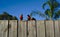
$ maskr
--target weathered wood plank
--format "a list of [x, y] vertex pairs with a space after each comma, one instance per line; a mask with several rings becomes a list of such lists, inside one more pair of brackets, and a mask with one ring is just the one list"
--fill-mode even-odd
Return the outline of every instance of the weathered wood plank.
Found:
[[26, 29], [26, 21], [20, 21], [18, 27], [18, 37], [26, 37], [27, 36]]
[[37, 21], [37, 37], [45, 37], [45, 26], [44, 21]]
[[58, 21], [55, 21], [55, 37], [60, 37], [59, 32], [59, 26]]
[[60, 37], [60, 20], [58, 20], [58, 24], [59, 34]]
[[[45, 37], [45, 34], [46, 34], [46, 37], [60, 37], [60, 21], [57, 20], [53, 22], [52, 20], [46, 21], [45, 23], [44, 21], [36, 21], [36, 23], [35, 23], [35, 21], [32, 21], [32, 20], [31, 21], [28, 21], [28, 23], [26, 21], [19, 21], [19, 23], [18, 23], [18, 37], [36, 37], [36, 31], [37, 31], [37, 37]], [[7, 32], [8, 32], [8, 20], [0, 20], [0, 37], [7, 37]], [[11, 20], [9, 21], [9, 25], [11, 25], [11, 27], [9, 28], [9, 37], [17, 37], [17, 20]], [[28, 29], [28, 36], [27, 36], [27, 29]], [[37, 30], [36, 30], [36, 27], [37, 27]], [[27, 26], [29, 27], [27, 28]], [[36, 23], [38, 23], [36, 24]], [[47, 26], [45, 27], [45, 26]], [[45, 29], [45, 28], [47, 28]]]
[[47, 21], [46, 22], [46, 37], [54, 37], [54, 28], [53, 21], [51, 20]]
[[9, 23], [9, 37], [17, 37], [17, 20], [10, 20]]
[[28, 37], [36, 37], [36, 30], [35, 21], [28, 21]]
[[7, 31], [4, 30], [7, 28], [8, 24], [8, 20], [0, 20], [0, 37], [7, 37]]

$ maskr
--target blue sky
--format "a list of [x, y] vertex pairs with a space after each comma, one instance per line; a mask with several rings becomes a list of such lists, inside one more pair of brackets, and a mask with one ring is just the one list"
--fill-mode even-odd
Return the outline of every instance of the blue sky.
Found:
[[[19, 19], [20, 14], [23, 14], [24, 16], [24, 20], [28, 19], [27, 18], [27, 15], [30, 14], [31, 11], [34, 10], [38, 10], [42, 12], [46, 11], [43, 9], [42, 8], [42, 4], [48, 0], [0, 0], [0, 14], [1, 14], [5, 11], [10, 14], [17, 17]], [[34, 17], [38, 20], [44, 20], [44, 18], [38, 16], [38, 15], [36, 16], [32, 16]], [[60, 3], [60, 0], [56, 0], [59, 1]], [[48, 6], [45, 7], [48, 8]]]

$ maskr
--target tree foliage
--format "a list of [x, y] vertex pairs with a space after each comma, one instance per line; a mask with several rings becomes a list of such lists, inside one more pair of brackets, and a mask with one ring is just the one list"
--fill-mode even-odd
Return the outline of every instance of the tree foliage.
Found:
[[60, 16], [60, 10], [58, 8], [60, 7], [60, 3], [59, 3], [55, 0], [49, 0], [43, 4], [42, 7], [44, 10], [45, 8], [45, 6], [48, 5], [49, 7], [49, 8], [45, 10], [44, 14], [41, 12], [36, 11], [38, 12], [34, 11], [33, 13], [32, 11], [30, 15], [33, 16], [31, 15], [37, 14], [41, 16], [46, 18], [47, 19], [51, 19], [51, 20], [55, 19], [55, 20], [59, 18]]
[[6, 12], [3, 12], [3, 14], [0, 14], [0, 20], [18, 20], [17, 17], [11, 15]]

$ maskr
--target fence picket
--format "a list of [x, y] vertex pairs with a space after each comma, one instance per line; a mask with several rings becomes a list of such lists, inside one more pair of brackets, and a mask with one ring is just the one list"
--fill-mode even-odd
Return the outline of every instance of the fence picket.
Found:
[[8, 25], [8, 21], [6, 20], [0, 20], [0, 37], [7, 37], [7, 31], [6, 30]]
[[28, 37], [36, 37], [36, 32], [35, 27], [36, 29], [35, 22], [36, 21], [28, 21]]
[[55, 21], [55, 37], [60, 37], [59, 34], [59, 28], [58, 21]]
[[26, 31], [26, 21], [20, 21], [18, 27], [18, 37], [26, 37], [27, 36]]
[[44, 21], [37, 21], [37, 37], [45, 37], [45, 28]]
[[10, 20], [9, 23], [9, 37], [17, 37], [17, 20]]
[[54, 37], [54, 28], [53, 21], [51, 19], [50, 21], [46, 21], [46, 37]]

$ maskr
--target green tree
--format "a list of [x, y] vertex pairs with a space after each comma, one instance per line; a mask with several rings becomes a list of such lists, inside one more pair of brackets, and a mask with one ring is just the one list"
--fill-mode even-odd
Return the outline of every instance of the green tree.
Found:
[[0, 20], [18, 20], [14, 15], [14, 17], [6, 12], [3, 12], [3, 14], [0, 14]]
[[33, 15], [37, 14], [41, 16], [46, 18], [47, 19], [53, 20], [54, 19], [58, 19], [60, 16], [60, 10], [58, 10], [60, 3], [59, 3], [55, 0], [49, 0], [43, 4], [42, 7], [44, 10], [45, 8], [45, 6], [48, 5], [49, 7], [49, 9], [46, 9], [44, 13], [44, 15], [42, 12], [36, 11], [32, 11], [30, 15], [32, 16]]

